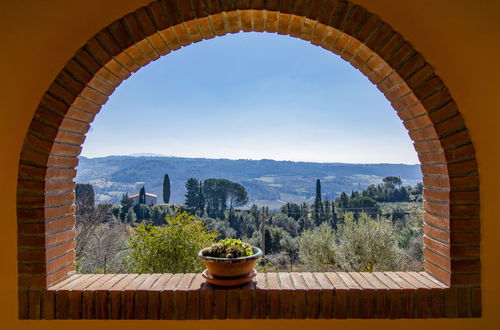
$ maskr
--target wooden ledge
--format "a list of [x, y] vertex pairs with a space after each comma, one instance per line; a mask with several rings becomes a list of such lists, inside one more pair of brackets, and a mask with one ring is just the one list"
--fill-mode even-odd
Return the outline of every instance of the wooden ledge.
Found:
[[448, 288], [425, 272], [327, 273], [306, 273], [259, 273], [255, 281], [238, 287], [226, 288], [215, 287], [207, 283], [200, 274], [101, 274], [73, 275], [45, 290], [33, 289], [20, 291], [20, 298], [29, 300], [29, 309], [19, 316], [31, 319], [172, 319], [178, 320], [192, 319], [248, 319], [363, 318], [421, 318], [480, 317], [480, 289], [467, 287], [461, 288]]

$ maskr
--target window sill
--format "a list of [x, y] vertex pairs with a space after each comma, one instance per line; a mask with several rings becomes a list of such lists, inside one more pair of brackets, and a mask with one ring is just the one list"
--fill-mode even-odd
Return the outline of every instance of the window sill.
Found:
[[449, 288], [424, 272], [339, 273], [259, 273], [255, 281], [239, 287], [219, 288], [206, 283], [200, 274], [139, 274], [73, 275], [45, 290], [35, 289], [20, 292], [20, 299], [27, 299], [29, 308], [21, 311], [20, 317], [32, 319], [171, 319], [179, 320], [214, 319], [261, 319], [400, 318], [480, 317], [481, 309], [480, 288]]

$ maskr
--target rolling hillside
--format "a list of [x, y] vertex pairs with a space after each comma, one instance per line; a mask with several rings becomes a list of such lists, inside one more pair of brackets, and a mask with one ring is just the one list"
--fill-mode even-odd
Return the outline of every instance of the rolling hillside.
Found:
[[156, 194], [162, 204], [162, 185], [164, 174], [168, 173], [171, 181], [171, 203], [183, 203], [185, 191], [184, 183], [190, 176], [202, 180], [210, 178], [224, 178], [241, 184], [248, 190], [250, 202], [262, 206], [266, 205], [274, 209], [287, 202], [310, 202], [314, 199], [316, 179], [321, 179], [323, 198], [333, 199], [343, 191], [361, 190], [373, 183], [380, 183], [383, 177], [392, 175], [401, 177], [405, 184], [412, 185], [421, 180], [421, 173], [419, 165], [390, 164], [367, 164], [321, 163], [263, 160], [238, 160], [147, 156], [109, 156], [100, 158], [80, 158], [76, 179], [78, 183], [89, 183], [94, 186], [97, 201], [102, 202], [118, 203], [123, 193], [138, 193], [140, 188], [144, 185], [148, 193]]

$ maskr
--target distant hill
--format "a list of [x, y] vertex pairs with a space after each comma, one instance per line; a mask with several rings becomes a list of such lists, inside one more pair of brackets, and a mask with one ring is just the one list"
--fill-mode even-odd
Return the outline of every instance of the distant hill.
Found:
[[353, 190], [361, 190], [372, 184], [381, 183], [384, 176], [399, 176], [405, 184], [413, 185], [422, 180], [420, 165], [390, 164], [367, 164], [321, 163], [265, 160], [238, 160], [149, 156], [135, 156], [112, 156], [97, 158], [80, 157], [76, 181], [80, 183], [89, 183], [94, 186], [97, 201], [102, 202], [119, 203], [123, 193], [134, 194], [144, 185], [148, 193], [157, 194], [159, 202], [162, 202], [162, 185], [164, 174], [168, 173], [171, 181], [171, 203], [184, 203], [185, 183], [188, 178], [193, 177], [202, 180], [210, 178], [223, 178], [242, 184], [248, 191], [250, 202], [262, 206], [266, 205], [274, 209], [287, 202], [312, 202], [314, 198], [316, 179], [321, 178], [323, 197], [331, 200], [344, 191], [349, 193]]

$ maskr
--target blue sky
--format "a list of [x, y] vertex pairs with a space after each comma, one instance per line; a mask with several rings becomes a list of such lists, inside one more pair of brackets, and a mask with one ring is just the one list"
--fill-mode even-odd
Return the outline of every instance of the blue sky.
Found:
[[178, 50], [163, 57], [141, 69], [118, 87], [96, 118], [84, 144], [82, 155], [88, 157], [142, 153], [153, 153], [173, 156], [242, 159], [267, 159], [324, 162], [373, 163], [418, 163], [417, 156], [405, 129], [387, 100], [365, 76], [335, 54], [295, 38], [273, 34], [252, 32], [229, 35], [200, 42]]

